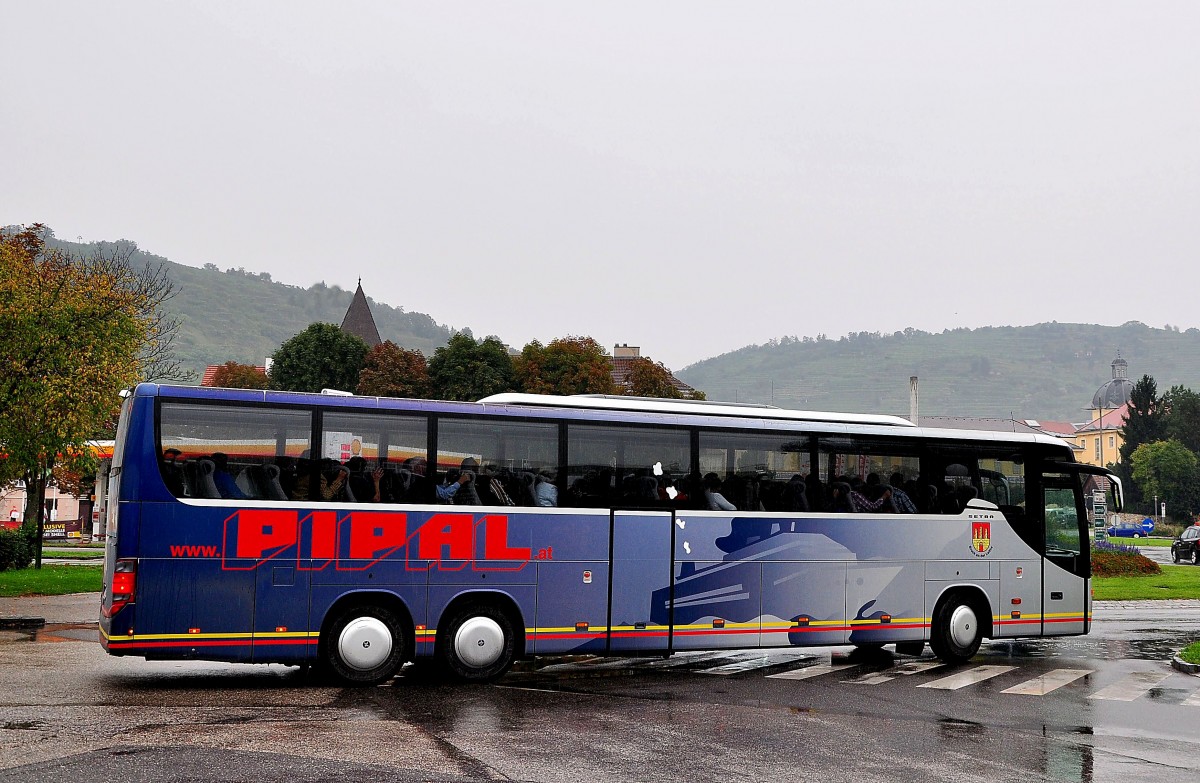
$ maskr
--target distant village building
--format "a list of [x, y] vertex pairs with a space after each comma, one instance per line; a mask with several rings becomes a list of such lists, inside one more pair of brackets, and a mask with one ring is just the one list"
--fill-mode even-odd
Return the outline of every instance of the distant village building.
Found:
[[361, 278], [360, 278], [353, 298], [341, 324], [341, 331], [357, 336], [362, 339], [371, 349], [382, 343], [376, 324], [361, 285]]
[[1112, 378], [1097, 389], [1088, 409], [1091, 413], [1091, 421], [1076, 427], [1075, 442], [1079, 448], [1076, 453], [1076, 459], [1087, 464], [1102, 466], [1120, 462], [1120, 450], [1123, 443], [1122, 431], [1134, 385], [1128, 378], [1128, 362], [1118, 355], [1111, 364]]
[[[630, 374], [637, 359], [643, 358], [640, 353], [640, 347], [621, 344], [615, 346], [612, 355], [612, 380], [619, 390], [624, 391], [630, 388]], [[695, 392], [694, 388], [670, 374], [671, 383], [685, 397], [689, 397]]]

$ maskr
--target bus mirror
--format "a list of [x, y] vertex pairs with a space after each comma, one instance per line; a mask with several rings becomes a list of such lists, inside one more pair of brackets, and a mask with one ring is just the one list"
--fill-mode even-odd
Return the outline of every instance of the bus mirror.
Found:
[[1110, 482], [1111, 491], [1113, 498], [1112, 503], [1114, 512], [1121, 512], [1123, 509], [1123, 486], [1120, 478], [1109, 473], [1108, 478]]

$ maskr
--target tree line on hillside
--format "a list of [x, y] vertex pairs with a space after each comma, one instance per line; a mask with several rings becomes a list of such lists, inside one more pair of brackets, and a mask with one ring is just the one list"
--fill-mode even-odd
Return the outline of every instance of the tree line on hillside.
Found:
[[619, 387], [612, 377], [612, 359], [592, 337], [565, 336], [543, 345], [536, 340], [526, 344], [518, 356], [511, 356], [502, 341], [493, 335], [478, 341], [467, 332], [457, 332], [427, 360], [422, 352], [403, 348], [388, 340], [371, 349], [363, 340], [328, 323], [315, 323], [281, 345], [273, 355], [269, 376], [250, 366], [228, 361], [215, 372], [212, 385], [234, 388], [268, 388], [291, 391], [316, 392], [330, 388], [364, 395], [469, 401], [508, 391], [548, 394], [617, 394], [674, 399], [704, 399], [703, 392], [681, 392], [667, 367], [643, 357], [633, 358], [626, 384]]
[[1154, 378], [1145, 374], [1134, 386], [1122, 431], [1123, 441], [1119, 464], [1109, 466], [1123, 480], [1128, 508], [1141, 512], [1157, 513], [1154, 502], [1166, 503], [1169, 516], [1190, 521], [1200, 514], [1200, 394], [1179, 384], [1160, 395]]

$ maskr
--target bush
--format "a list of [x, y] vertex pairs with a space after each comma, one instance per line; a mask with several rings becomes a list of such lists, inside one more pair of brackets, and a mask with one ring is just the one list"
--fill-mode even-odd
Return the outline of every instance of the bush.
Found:
[[1118, 545], [1105, 541], [1094, 542], [1092, 553], [1092, 575], [1098, 577], [1152, 575], [1162, 573], [1161, 567], [1140, 553], [1135, 546]]
[[32, 562], [34, 553], [29, 541], [27, 534], [20, 530], [2, 530], [0, 534], [0, 571], [26, 569]]

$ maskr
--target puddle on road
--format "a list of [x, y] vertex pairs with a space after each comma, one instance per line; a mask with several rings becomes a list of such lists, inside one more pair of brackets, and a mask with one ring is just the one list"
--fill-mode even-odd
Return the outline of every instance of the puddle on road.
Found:
[[26, 642], [56, 643], [61, 642], [98, 642], [98, 628], [95, 622], [87, 623], [64, 623], [48, 624], [39, 628], [6, 630], [0, 632], [0, 644]]

